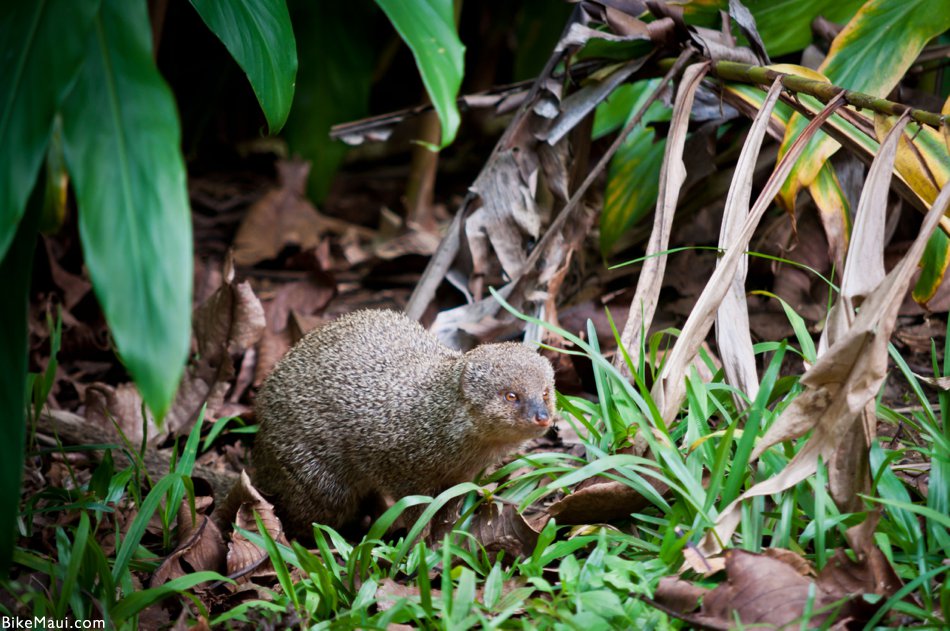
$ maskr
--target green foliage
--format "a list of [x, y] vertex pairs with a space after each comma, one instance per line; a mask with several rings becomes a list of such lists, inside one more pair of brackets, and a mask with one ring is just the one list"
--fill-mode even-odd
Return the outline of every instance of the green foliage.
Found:
[[[113, 333], [117, 349], [149, 406], [160, 416], [170, 404], [183, 369], [190, 334], [191, 266], [191, 227], [176, 105], [152, 58], [151, 31], [144, 2], [90, 1], [37, 3], [21, 0], [5, 4], [0, 18], [0, 57], [3, 61], [3, 110], [0, 114], [0, 138], [17, 159], [6, 162], [0, 172], [0, 257], [11, 242], [52, 133], [54, 118], [61, 115], [65, 164], [75, 186], [83, 248], [93, 284]], [[194, 2], [204, 17], [246, 70], [272, 129], [278, 129], [286, 117], [292, 97], [297, 54], [284, 0], [242, 4]]]
[[192, 4], [210, 29], [216, 34], [246, 74], [265, 115], [271, 135], [277, 133], [287, 120], [294, 94], [294, 86], [297, 70], [297, 54], [295, 38], [285, 0], [233, 0], [226, 2], [211, 0], [191, 0]]
[[460, 120], [456, 102], [463, 74], [465, 48], [458, 37], [452, 0], [376, 0], [413, 53], [424, 84], [442, 125], [441, 148], [451, 144], [456, 135]]
[[[902, 78], [927, 42], [950, 28], [950, 2], [946, 0], [868, 0], [836, 38], [826, 58], [818, 70], [834, 84], [876, 96], [886, 96]], [[829, 136], [820, 132], [812, 138], [781, 192], [787, 208], [794, 208], [794, 196], [801, 186], [806, 186], [816, 179], [820, 167], [839, 147]], [[784, 153], [809, 122], [797, 112], [791, 117], [780, 154]], [[804, 97], [808, 103], [815, 105], [815, 99]]]

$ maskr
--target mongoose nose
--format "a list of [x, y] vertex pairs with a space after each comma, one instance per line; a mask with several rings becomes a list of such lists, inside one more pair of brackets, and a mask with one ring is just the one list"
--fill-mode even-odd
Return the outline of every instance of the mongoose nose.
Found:
[[535, 419], [535, 423], [543, 427], [548, 427], [551, 423], [550, 415], [545, 408], [541, 408], [536, 412]]

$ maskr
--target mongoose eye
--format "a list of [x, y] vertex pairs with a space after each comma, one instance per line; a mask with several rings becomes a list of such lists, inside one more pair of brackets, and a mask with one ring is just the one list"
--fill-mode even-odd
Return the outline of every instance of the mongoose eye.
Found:
[[506, 401], [510, 402], [514, 402], [518, 401], [519, 397], [518, 397], [517, 393], [511, 391], [504, 393], [504, 397]]

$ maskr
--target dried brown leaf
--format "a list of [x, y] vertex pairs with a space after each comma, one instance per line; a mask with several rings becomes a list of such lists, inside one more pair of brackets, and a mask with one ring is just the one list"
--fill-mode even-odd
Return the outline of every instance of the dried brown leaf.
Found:
[[[943, 189], [925, 218], [917, 238], [904, 257], [865, 300], [850, 329], [842, 335], [800, 380], [805, 389], [770, 427], [753, 452], [752, 457], [756, 458], [766, 449], [779, 442], [796, 438], [813, 429], [812, 436], [780, 473], [748, 490], [721, 513], [715, 529], [708, 533], [703, 545], [707, 552], [715, 552], [734, 532], [740, 520], [739, 504], [746, 498], [777, 493], [798, 483], [816, 470], [818, 458], [830, 463], [834, 453], [845, 440], [853, 438], [853, 426], [873, 401], [886, 374], [887, 366], [887, 345], [894, 327], [898, 308], [930, 236], [950, 204], [950, 184]], [[865, 449], [864, 442], [846, 449]]]
[[526, 243], [529, 238], [536, 241], [540, 232], [541, 220], [535, 200], [537, 181], [537, 166], [520, 164], [514, 151], [504, 151], [485, 167], [471, 187], [481, 198], [482, 206], [465, 221], [465, 231], [473, 259], [474, 275], [484, 275], [491, 267], [489, 249], [490, 245], [506, 274], [513, 278], [518, 277], [523, 271], [526, 258]]
[[494, 502], [488, 502], [478, 509], [472, 519], [470, 532], [492, 559], [503, 551], [506, 559], [522, 558], [531, 555], [537, 544], [538, 534], [517, 511], [515, 507], [509, 504], [500, 505]]
[[654, 597], [657, 602], [679, 613], [688, 613], [694, 611], [699, 605], [699, 601], [709, 590], [698, 586], [688, 581], [673, 577], [662, 577], [659, 582]]
[[[662, 418], [668, 422], [676, 415], [685, 394], [685, 376], [687, 367], [697, 353], [713, 323], [713, 316], [731, 285], [739, 260], [746, 250], [751, 236], [781, 185], [787, 177], [799, 155], [803, 152], [808, 141], [831, 114], [843, 104], [843, 95], [838, 95], [812, 120], [779, 163], [760, 194], [739, 235], [727, 250], [706, 286], [675, 344], [659, 379], [651, 392], [661, 412]], [[770, 96], [752, 125], [765, 125], [774, 106], [777, 81], [770, 90]], [[747, 142], [742, 152], [758, 153], [759, 147]]]
[[45, 246], [48, 261], [53, 282], [63, 291], [63, 305], [66, 311], [71, 311], [76, 305], [91, 289], [91, 283], [82, 276], [70, 273], [60, 265], [55, 253], [57, 249], [55, 242], [44, 235], [42, 239]]
[[866, 555], [862, 559], [854, 561], [841, 549], [836, 550], [834, 556], [822, 570], [817, 579], [818, 584], [825, 590], [841, 597], [868, 594], [875, 594], [890, 598], [904, 585], [881, 550], [875, 546], [868, 546]]
[[145, 410], [147, 422], [143, 423], [143, 400], [132, 383], [124, 383], [114, 387], [106, 384], [96, 383], [87, 387], [85, 395], [86, 421], [117, 437], [116, 428], [135, 446], [141, 445], [143, 426], [148, 433], [149, 442], [153, 442], [155, 437], [159, 435], [160, 431], [151, 413]]
[[856, 212], [851, 241], [849, 245], [842, 278], [840, 299], [850, 312], [881, 283], [885, 276], [884, 259], [887, 200], [899, 140], [909, 119], [906, 115], [899, 120], [882, 143], [868, 173]]
[[637, 491], [626, 484], [612, 480], [601, 479], [598, 483], [580, 489], [556, 502], [548, 508], [550, 515], [556, 518], [559, 524], [573, 525], [610, 522], [620, 519], [628, 519], [632, 513], [641, 512], [650, 502]]
[[[835, 596], [818, 589], [813, 595], [810, 591], [813, 581], [801, 575], [796, 568], [780, 560], [740, 550], [731, 550], [726, 553], [727, 581], [704, 596], [701, 618], [730, 627], [734, 624], [736, 616], [743, 625], [773, 625], [780, 628], [801, 618], [809, 603], [813, 611], [818, 611], [837, 600]], [[809, 620], [809, 626], [819, 625], [829, 616], [828, 612], [815, 614]]]
[[[267, 501], [253, 485], [246, 471], [242, 471], [239, 481], [235, 483], [225, 500], [215, 511], [212, 517], [219, 525], [235, 523], [239, 527], [250, 532], [259, 533], [254, 514], [259, 514], [262, 523], [272, 538], [279, 543], [288, 544], [280, 519], [276, 516], [273, 505]], [[266, 551], [252, 543], [236, 530], [232, 535], [227, 554], [227, 571], [229, 576], [239, 576], [242, 582], [257, 576], [273, 576], [273, 570]]]
[[[193, 572], [206, 570], [220, 571], [224, 566], [227, 549], [220, 531], [215, 523], [207, 515], [198, 515], [197, 525], [189, 530], [173, 553], [168, 556], [154, 572], [149, 587], [156, 587], [168, 581]], [[187, 504], [182, 506], [187, 510]]]
[[[686, 176], [683, 155], [692, 104], [699, 85], [710, 67], [704, 62], [688, 66], [678, 89], [673, 110], [671, 125], [659, 178], [659, 188], [653, 228], [635, 293], [621, 338], [621, 342], [631, 356], [636, 356], [641, 343], [642, 336], [648, 332], [655, 312], [666, 266], [667, 256], [658, 254], [668, 249], [670, 233], [681, 186]], [[622, 353], [618, 353], [615, 363], [623, 372], [627, 370]]]
[[197, 358], [190, 362], [173, 404], [165, 418], [165, 434], [188, 432], [193, 425], [202, 406], [207, 404], [208, 416], [215, 416], [217, 407], [221, 405], [235, 375], [232, 355], [239, 354], [260, 340], [265, 324], [263, 307], [247, 282], [235, 283], [233, 267], [228, 260], [225, 264], [224, 282], [207, 301], [194, 310], [193, 321]]
[[311, 165], [307, 162], [293, 160], [277, 162], [279, 185], [251, 206], [238, 229], [233, 246], [235, 262], [241, 266], [250, 266], [262, 261], [275, 259], [287, 245], [297, 245], [302, 251], [318, 247], [325, 232], [341, 233], [352, 228], [366, 234], [366, 230], [340, 220], [321, 215], [305, 196], [306, 183]]
[[[749, 325], [748, 307], [745, 297], [745, 284], [748, 268], [748, 255], [742, 255], [737, 259], [734, 275], [717, 311], [715, 323], [716, 339], [728, 382], [747, 395], [750, 400], [754, 400], [758, 392], [759, 384]], [[758, 151], [749, 150], [741, 153], [726, 200], [719, 238], [719, 247], [725, 249], [740, 236], [744, 224], [749, 215], [753, 181]], [[746, 140], [746, 146], [761, 147], [767, 127], [767, 119], [757, 119]], [[778, 84], [773, 84], [762, 109], [769, 109], [778, 97]], [[737, 403], [741, 404], [742, 399], [737, 396]]]

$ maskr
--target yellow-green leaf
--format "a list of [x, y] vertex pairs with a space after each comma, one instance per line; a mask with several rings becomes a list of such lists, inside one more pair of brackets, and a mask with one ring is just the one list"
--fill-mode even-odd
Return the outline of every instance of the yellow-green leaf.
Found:
[[[833, 83], [849, 89], [883, 97], [897, 84], [929, 40], [950, 28], [950, 0], [868, 0], [836, 38], [825, 60], [818, 70]], [[780, 201], [788, 210], [793, 210], [795, 198], [800, 189], [811, 184], [815, 179], [825, 161], [839, 148], [838, 144], [825, 134], [819, 134], [811, 141], [786, 182], [780, 194]], [[787, 128], [780, 155], [784, 155], [791, 143], [807, 124], [808, 120], [796, 113]]]
[[950, 240], [942, 230], [936, 230], [929, 240], [920, 264], [921, 268], [920, 275], [912, 293], [914, 300], [922, 305], [934, 296], [943, 279], [950, 261]]
[[809, 187], [809, 191], [819, 211], [820, 218], [829, 244], [830, 253], [837, 269], [842, 270], [850, 235], [851, 225], [850, 205], [840, 186], [835, 170], [831, 163], [826, 163], [819, 172], [818, 176]]

